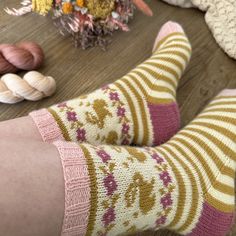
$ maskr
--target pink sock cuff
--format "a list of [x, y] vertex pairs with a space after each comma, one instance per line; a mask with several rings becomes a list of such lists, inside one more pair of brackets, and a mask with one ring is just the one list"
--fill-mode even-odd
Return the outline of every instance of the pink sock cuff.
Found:
[[86, 234], [89, 216], [90, 206], [90, 182], [88, 169], [85, 156], [78, 144], [70, 142], [61, 141], [57, 141], [53, 143], [58, 149], [61, 160], [64, 175], [65, 185], [65, 213], [63, 223], [61, 236], [83, 236]]
[[40, 110], [31, 112], [29, 115], [32, 118], [40, 133], [44, 142], [48, 142], [51, 143], [57, 140], [65, 140], [61, 131], [58, 125], [53, 117], [50, 112], [46, 109], [42, 109]]
[[219, 96], [236, 96], [236, 89], [225, 89], [221, 91], [218, 95]]

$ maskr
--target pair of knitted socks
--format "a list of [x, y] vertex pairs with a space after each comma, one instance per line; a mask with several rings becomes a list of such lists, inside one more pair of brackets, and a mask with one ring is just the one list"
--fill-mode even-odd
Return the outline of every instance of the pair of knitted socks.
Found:
[[[235, 207], [235, 190], [234, 183], [236, 163], [236, 90], [225, 90], [218, 95], [193, 122], [177, 133], [179, 126], [179, 110], [176, 101], [176, 89], [179, 81], [189, 61], [191, 54], [191, 45], [181, 26], [173, 22], [169, 22], [162, 27], [157, 37], [151, 57], [120, 79], [92, 93], [30, 114], [45, 142], [51, 142], [57, 147], [62, 163], [65, 181], [65, 214], [62, 232], [62, 236], [93, 235], [130, 235], [147, 229], [156, 230], [163, 228], [170, 229], [183, 235], [202, 236], [222, 236], [226, 234], [233, 222]], [[132, 144], [144, 147], [127, 146]]]

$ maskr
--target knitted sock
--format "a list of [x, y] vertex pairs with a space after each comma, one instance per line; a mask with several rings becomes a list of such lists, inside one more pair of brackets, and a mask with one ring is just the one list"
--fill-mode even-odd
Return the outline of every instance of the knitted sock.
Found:
[[155, 43], [152, 56], [129, 73], [117, 81], [94, 92], [89, 94], [30, 114], [37, 126], [41, 134], [44, 141], [51, 142], [58, 139], [70, 141], [88, 142], [92, 144], [99, 144], [103, 143], [112, 144], [125, 144], [150, 145], [163, 143], [176, 133], [179, 128], [179, 110], [176, 101], [176, 89], [180, 78], [190, 58], [191, 52], [191, 46], [181, 26], [176, 23], [168, 22], [162, 28]]
[[210, 104], [196, 119], [164, 145], [155, 148], [150, 147], [142, 148], [124, 146], [120, 147], [107, 145], [95, 146], [88, 144], [78, 144], [60, 141], [55, 142], [60, 154], [65, 175], [66, 199], [65, 215], [62, 235], [126, 235], [147, 229], [156, 230], [163, 228], [175, 231], [183, 235], [200, 236], [221, 236], [225, 235], [234, 221], [233, 217], [235, 208], [235, 189], [234, 182], [236, 166], [236, 90], [225, 90], [213, 100]]

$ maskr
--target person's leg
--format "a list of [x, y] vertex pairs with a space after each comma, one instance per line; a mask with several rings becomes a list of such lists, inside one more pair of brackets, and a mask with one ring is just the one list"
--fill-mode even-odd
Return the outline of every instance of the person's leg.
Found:
[[[180, 120], [178, 105], [176, 101], [176, 90], [180, 79], [190, 59], [191, 53], [191, 45], [183, 29], [179, 24], [172, 22], [168, 22], [161, 28], [154, 45], [152, 55], [145, 61], [132, 70], [127, 74], [113, 83], [85, 96], [80, 97], [63, 103], [54, 105], [49, 108], [30, 113], [42, 137], [42, 140], [46, 142], [52, 142], [56, 140], [62, 140], [80, 142], [87, 142], [93, 144], [102, 144], [100, 143], [123, 145], [132, 144], [149, 146], [162, 144], [169, 139], [179, 130]], [[28, 118], [24, 118], [20, 121], [27, 123], [19, 126], [18, 130], [13, 129], [15, 120], [6, 123], [0, 126], [0, 135], [4, 134], [1, 129], [2, 126], [4, 130], [10, 131], [10, 135], [18, 136], [16, 131], [20, 131], [20, 136], [30, 136], [31, 128], [33, 131], [32, 138], [40, 139], [38, 135]]]
[[[83, 195], [83, 208], [79, 209], [77, 205], [68, 204], [66, 208], [67, 218], [63, 225], [63, 235], [71, 236], [76, 235], [129, 235], [148, 230], [168, 229], [184, 235], [193, 236], [225, 236], [234, 222], [235, 206], [235, 187], [234, 183], [236, 166], [236, 90], [225, 90], [215, 98], [199, 116], [166, 143], [158, 147], [137, 147], [102, 145], [78, 144], [62, 141], [54, 142], [58, 149], [62, 160], [64, 172], [67, 177], [66, 186], [66, 193], [70, 193], [71, 188], [67, 188], [72, 184], [78, 188], [73, 188], [73, 194], [65, 194], [66, 202], [80, 202]], [[84, 182], [78, 181], [83, 172]], [[76, 164], [80, 164], [80, 172]], [[88, 186], [88, 177], [91, 182]], [[86, 204], [90, 199], [90, 205]]]
[[62, 167], [58, 152], [54, 145], [40, 142], [32, 142], [24, 140], [9, 140], [0, 138], [0, 192], [0, 235], [9, 236], [60, 236], [62, 226], [64, 211], [64, 184]]
[[38, 141], [42, 141], [42, 138], [40, 134], [31, 117], [27, 116], [0, 122], [0, 139], [4, 138], [11, 139], [20, 138], [24, 139], [28, 139]]
[[151, 148], [123, 147], [104, 145], [98, 146], [61, 141], [50, 144], [21, 141], [0, 141], [0, 191], [0, 232], [5, 236], [56, 236], [60, 234], [64, 236], [85, 235], [116, 235], [136, 233], [147, 229], [156, 230], [163, 228], [173, 230], [183, 235], [200, 236], [225, 236], [234, 222], [235, 204], [235, 189], [234, 182], [236, 167], [236, 90], [225, 90], [214, 99], [199, 116], [164, 145]]

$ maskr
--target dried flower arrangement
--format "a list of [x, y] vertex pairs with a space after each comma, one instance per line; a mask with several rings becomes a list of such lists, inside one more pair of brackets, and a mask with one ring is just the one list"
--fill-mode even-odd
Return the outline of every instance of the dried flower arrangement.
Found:
[[36, 12], [42, 15], [45, 15], [52, 10], [55, 24], [62, 34], [69, 34], [73, 36], [74, 42], [76, 47], [80, 46], [84, 49], [93, 46], [98, 45], [105, 49], [106, 45], [107, 45], [109, 36], [116, 30], [120, 29], [123, 31], [128, 31], [129, 29], [127, 25], [129, 20], [133, 15], [135, 5], [147, 15], [152, 15], [152, 12], [143, 0], [24, 0], [21, 2], [22, 6], [20, 9], [12, 9], [6, 8], [5, 10], [8, 14], [20, 16], [32, 11]]

